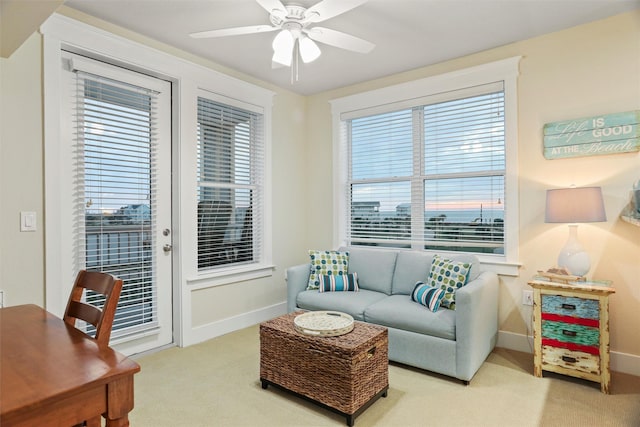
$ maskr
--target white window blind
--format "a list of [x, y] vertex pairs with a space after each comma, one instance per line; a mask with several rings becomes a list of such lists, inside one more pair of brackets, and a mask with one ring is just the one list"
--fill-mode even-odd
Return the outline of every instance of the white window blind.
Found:
[[424, 106], [424, 168], [425, 234], [426, 248], [431, 249], [443, 249], [473, 252], [502, 252], [504, 248], [505, 149], [504, 128], [504, 94], [503, 91]]
[[205, 97], [198, 97], [198, 222], [198, 270], [202, 271], [232, 265], [238, 265], [259, 262], [262, 254], [263, 236], [263, 190], [264, 168], [263, 114], [227, 104]]
[[347, 185], [347, 244], [397, 247], [470, 252], [501, 253], [504, 249], [505, 158], [504, 113], [504, 93], [501, 86], [496, 90], [496, 83], [483, 88], [474, 87], [471, 96], [468, 90], [436, 95], [431, 103], [347, 119], [342, 122], [342, 133], [348, 158]]
[[[124, 284], [121, 294], [111, 335], [112, 339], [157, 327], [157, 308], [153, 272], [154, 223], [155, 209], [154, 199], [156, 170], [154, 164], [156, 132], [154, 120], [156, 93], [150, 90], [76, 70], [75, 88], [76, 108], [75, 114], [76, 132], [75, 187], [76, 201], [76, 271], [82, 268], [110, 273], [122, 279]], [[95, 294], [89, 293], [85, 298], [93, 304], [102, 304]]]

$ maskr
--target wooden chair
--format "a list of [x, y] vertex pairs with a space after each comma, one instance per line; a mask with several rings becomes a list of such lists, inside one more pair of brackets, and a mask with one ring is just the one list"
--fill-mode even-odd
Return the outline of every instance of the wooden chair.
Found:
[[[82, 270], [78, 273], [63, 318], [66, 323], [75, 327], [76, 320], [79, 319], [91, 324], [96, 328], [96, 333], [94, 338], [100, 347], [108, 346], [117, 305], [123, 285], [123, 281], [110, 274], [99, 272], [93, 272]], [[83, 293], [85, 289], [104, 295], [105, 301], [102, 310], [95, 306], [82, 301]]]

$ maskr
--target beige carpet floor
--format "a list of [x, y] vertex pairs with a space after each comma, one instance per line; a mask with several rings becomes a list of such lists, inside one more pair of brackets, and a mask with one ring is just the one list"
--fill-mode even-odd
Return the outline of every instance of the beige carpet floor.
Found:
[[[389, 368], [390, 387], [387, 398], [379, 399], [354, 421], [356, 427], [375, 426], [557, 426], [561, 427], [640, 426], [640, 378], [612, 372], [611, 396], [602, 394], [597, 383], [546, 373], [544, 379], [532, 376], [532, 355], [496, 348], [467, 387], [454, 379], [392, 363]], [[166, 349], [137, 359], [143, 370], [135, 376], [135, 407], [129, 416], [132, 427], [277, 426], [344, 426], [346, 420], [339, 415], [272, 387], [262, 390], [259, 379], [259, 331], [257, 325], [191, 347]]]

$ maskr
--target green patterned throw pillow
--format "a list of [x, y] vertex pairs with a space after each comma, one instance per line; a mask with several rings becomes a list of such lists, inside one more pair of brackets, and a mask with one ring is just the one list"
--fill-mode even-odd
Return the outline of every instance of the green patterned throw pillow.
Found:
[[466, 284], [468, 275], [471, 265], [469, 262], [458, 262], [444, 258], [438, 255], [434, 255], [429, 276], [426, 283], [430, 286], [444, 290], [445, 294], [441, 302], [441, 306], [450, 309], [455, 310], [455, 292]]
[[325, 251], [309, 250], [310, 262], [310, 275], [307, 290], [319, 289], [320, 283], [320, 276], [325, 275], [346, 275], [348, 270], [349, 252], [334, 251]]

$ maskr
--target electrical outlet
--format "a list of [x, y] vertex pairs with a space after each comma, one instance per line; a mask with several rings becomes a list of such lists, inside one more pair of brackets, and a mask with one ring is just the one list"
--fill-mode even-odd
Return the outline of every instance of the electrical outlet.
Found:
[[526, 305], [531, 306], [533, 305], [533, 291], [531, 290], [523, 290], [522, 297], [522, 305]]

